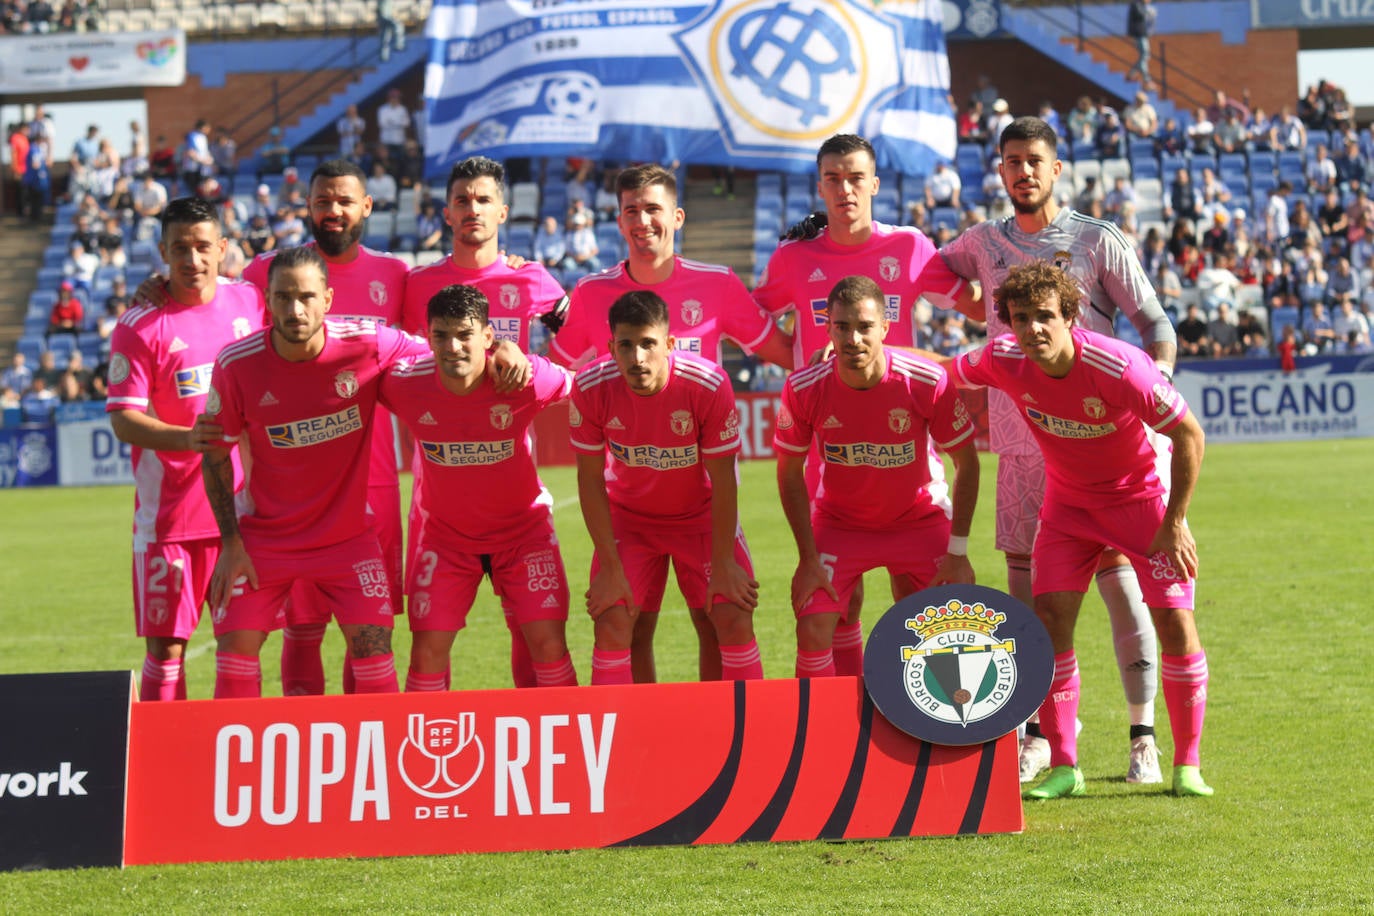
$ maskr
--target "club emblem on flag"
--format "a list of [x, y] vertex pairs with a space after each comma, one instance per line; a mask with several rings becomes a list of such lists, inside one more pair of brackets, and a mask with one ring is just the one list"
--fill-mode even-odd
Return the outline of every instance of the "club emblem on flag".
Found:
[[355, 372], [349, 370], [345, 370], [338, 373], [334, 380], [334, 388], [338, 396], [342, 398], [353, 398], [358, 392], [359, 388]]

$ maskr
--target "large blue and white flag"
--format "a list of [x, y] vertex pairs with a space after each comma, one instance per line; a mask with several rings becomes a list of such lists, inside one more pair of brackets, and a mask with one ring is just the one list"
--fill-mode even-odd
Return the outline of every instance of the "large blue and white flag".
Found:
[[947, 98], [949, 74], [938, 0], [436, 0], [427, 29], [431, 46], [425, 88], [428, 111], [426, 170], [435, 176], [464, 156], [582, 155], [608, 159], [715, 164], [796, 171], [814, 168], [815, 149], [836, 132], [858, 132], [870, 138], [879, 154], [879, 166], [909, 173], [929, 173], [936, 159], [953, 159], [956, 132]]

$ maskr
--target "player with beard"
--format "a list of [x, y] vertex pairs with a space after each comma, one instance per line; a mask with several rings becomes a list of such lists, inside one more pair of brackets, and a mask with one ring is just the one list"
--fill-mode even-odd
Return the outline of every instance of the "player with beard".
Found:
[[[489, 323], [496, 341], [509, 341], [526, 353], [530, 348], [530, 327], [538, 319], [552, 332], [557, 332], [569, 305], [566, 294], [541, 263], [502, 258], [498, 230], [508, 217], [504, 168], [499, 162], [480, 156], [459, 161], [450, 171], [443, 214], [453, 233], [453, 250], [447, 259], [413, 270], [408, 277], [403, 309], [403, 326], [413, 334], [428, 335], [428, 304], [438, 291], [453, 285], [469, 285], [481, 291], [489, 302]], [[538, 681], [529, 650], [511, 607], [503, 601], [503, 612], [511, 637], [511, 663], [513, 683], [518, 687], [534, 687]], [[423, 462], [416, 461], [413, 466], [415, 474], [410, 522], [411, 544], [424, 507], [420, 496]]]
[[[1053, 263], [1073, 278], [1084, 295], [1078, 325], [1111, 337], [1118, 313], [1130, 320], [1166, 381], [1171, 379], [1176, 352], [1176, 335], [1128, 241], [1115, 225], [1057, 206], [1053, 189], [1061, 171], [1055, 131], [1040, 118], [1024, 117], [1014, 120], [1000, 135], [1001, 177], [1014, 209], [1013, 216], [973, 226], [940, 250], [945, 260], [958, 274], [979, 280], [985, 295], [998, 288], [1012, 268], [1035, 261]], [[1105, 551], [1095, 579], [1110, 616], [1119, 669], [1129, 706], [1131, 746], [1126, 780], [1133, 783], [1162, 782], [1153, 730], [1157, 644], [1150, 614], [1131, 566], [1118, 551]], [[1045, 459], [1018, 405], [1000, 390], [988, 391], [992, 449], [998, 453], [996, 547], [1006, 555], [1010, 593], [1031, 604], [1031, 553], [1045, 488]], [[1026, 783], [1049, 765], [1049, 746], [1033, 722], [1022, 747], [1021, 780]], [[989, 340], [1010, 331], [991, 305], [959, 306], [969, 317], [987, 321]], [[1167, 485], [1167, 440], [1161, 443], [1160, 471]]]

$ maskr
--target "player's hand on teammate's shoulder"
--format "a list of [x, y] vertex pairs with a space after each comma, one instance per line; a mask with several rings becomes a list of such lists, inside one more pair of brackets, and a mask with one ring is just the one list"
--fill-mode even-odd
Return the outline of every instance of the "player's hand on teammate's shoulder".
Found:
[[157, 272], [153, 272], [142, 281], [133, 293], [132, 300], [135, 304], [144, 303], [156, 308], [160, 308], [167, 304], [170, 299], [168, 292], [168, 278]]
[[505, 394], [520, 391], [529, 383], [532, 377], [532, 367], [528, 357], [514, 342], [502, 340], [498, 343], [491, 353], [490, 361], [496, 392]]
[[526, 258], [518, 254], [506, 252], [504, 254], [505, 265], [510, 269], [516, 270], [524, 266], [528, 262]]
[[824, 347], [812, 353], [808, 360], [808, 366], [814, 366], [830, 358], [834, 353], [833, 343], [827, 342]]
[[823, 211], [814, 211], [795, 224], [787, 228], [781, 237], [782, 241], [797, 240], [808, 240], [816, 238], [828, 224], [827, 214]]

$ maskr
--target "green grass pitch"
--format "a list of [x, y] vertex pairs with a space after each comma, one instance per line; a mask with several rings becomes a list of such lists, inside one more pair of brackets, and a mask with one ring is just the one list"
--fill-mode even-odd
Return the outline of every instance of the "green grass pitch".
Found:
[[[1212, 674], [1203, 766], [1217, 797], [1182, 800], [1125, 783], [1126, 720], [1104, 612], [1095, 594], [1086, 602], [1077, 638], [1084, 682], [1080, 752], [1089, 787], [1087, 798], [1027, 805], [1025, 833], [1000, 837], [504, 854], [379, 860], [315, 861], [0, 874], [0, 910], [12, 913], [278, 912], [709, 913], [1026, 912], [1368, 912], [1374, 909], [1374, 870], [1369, 867], [1374, 796], [1363, 770], [1371, 743], [1374, 680], [1369, 672], [1374, 616], [1369, 597], [1374, 549], [1374, 439], [1209, 448], [1190, 518], [1202, 552], [1198, 618]], [[126, 488], [0, 491], [0, 673], [141, 667], [142, 649], [132, 634], [128, 575], [131, 492]], [[796, 557], [777, 501], [771, 462], [743, 466], [742, 514], [763, 589], [756, 624], [768, 676], [791, 676], [793, 645], [787, 587]], [[546, 470], [575, 599], [568, 639], [583, 682], [589, 677], [591, 626], [579, 608], [589, 557], [570, 468]], [[486, 593], [454, 648], [455, 688], [507, 687], [506, 635], [494, 600]], [[696, 673], [693, 637], [680, 603], [665, 610], [657, 639], [660, 680], [688, 680]], [[982, 583], [1004, 587], [1004, 569], [992, 546], [992, 457], [988, 455], [970, 554]], [[208, 620], [194, 639], [189, 673], [192, 696], [208, 696], [214, 677]], [[886, 582], [869, 577], [868, 624], [885, 609]], [[327, 642], [330, 691], [337, 691], [342, 642], [334, 635]], [[264, 653], [266, 692], [278, 691], [274, 639]], [[1157, 703], [1161, 746], [1171, 752], [1162, 696]], [[397, 656], [403, 666], [409, 638], [397, 632]]]

